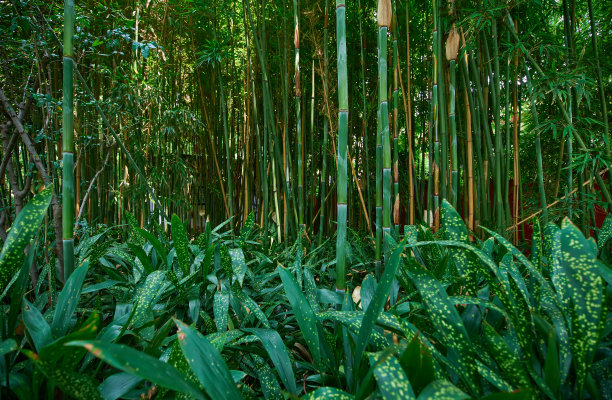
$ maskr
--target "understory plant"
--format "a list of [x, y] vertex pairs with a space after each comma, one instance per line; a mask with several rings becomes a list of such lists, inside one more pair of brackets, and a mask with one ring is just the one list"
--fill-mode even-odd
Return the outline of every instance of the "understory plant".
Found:
[[183, 398], [337, 398], [342, 399], [609, 398], [611, 382], [610, 268], [607, 264], [612, 223], [608, 220], [599, 234], [599, 243], [585, 237], [569, 220], [540, 227], [536, 220], [534, 239], [529, 258], [494, 231], [486, 241], [473, 243], [461, 218], [448, 202], [441, 203], [441, 230], [435, 237], [427, 227], [409, 226], [399, 242], [391, 236], [384, 270], [378, 280], [372, 270], [374, 249], [349, 230], [347, 237], [347, 293], [334, 292], [334, 238], [309, 246], [300, 238], [291, 247], [264, 247], [252, 213], [239, 235], [231, 235], [229, 221], [213, 229], [208, 223], [202, 234], [190, 240], [180, 219], [174, 215], [167, 228], [142, 229], [130, 214], [124, 239], [118, 240], [113, 229], [82, 236], [75, 248], [75, 270], [61, 288], [48, 266], [35, 287], [29, 286], [29, 270], [37, 254], [37, 232], [49, 204], [51, 193], [48, 188], [32, 200], [14, 223], [0, 255], [2, 301], [0, 378], [2, 397], [24, 399], [57, 397], [82, 399]]

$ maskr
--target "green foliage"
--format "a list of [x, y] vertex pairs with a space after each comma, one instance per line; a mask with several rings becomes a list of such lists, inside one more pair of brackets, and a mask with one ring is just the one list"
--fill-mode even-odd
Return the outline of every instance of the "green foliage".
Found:
[[[256, 231], [237, 238], [207, 226], [204, 237], [187, 246], [189, 254], [195, 254], [185, 275], [180, 259], [173, 263], [172, 253], [178, 256], [176, 231], [171, 243], [148, 232], [126, 247], [105, 236], [86, 238], [78, 251], [85, 255], [100, 252], [96, 263], [88, 256], [51, 301], [47, 292], [37, 294], [23, 289], [21, 282], [27, 268], [14, 268], [16, 277], [8, 295], [24, 297], [16, 318], [25, 326], [25, 341], [17, 331], [4, 331], [0, 343], [0, 354], [4, 355], [11, 386], [1, 389], [30, 399], [54, 386], [72, 398], [127, 398], [156, 393], [158, 398], [318, 398], [363, 399], [572, 398], [593, 396], [610, 385], [610, 340], [607, 265], [597, 257], [598, 248], [567, 221], [560, 227], [550, 224], [540, 233], [542, 246], [528, 258], [495, 232], [486, 242], [471, 244], [464, 225], [450, 205], [443, 203], [442, 226], [444, 233], [437, 240], [424, 227], [413, 232], [392, 248], [380, 280], [360, 264], [349, 270], [347, 284], [360, 290], [342, 295], [328, 289], [333, 284], [333, 243], [308, 247], [264, 247]], [[374, 254], [373, 244], [350, 243], [363, 258]]]

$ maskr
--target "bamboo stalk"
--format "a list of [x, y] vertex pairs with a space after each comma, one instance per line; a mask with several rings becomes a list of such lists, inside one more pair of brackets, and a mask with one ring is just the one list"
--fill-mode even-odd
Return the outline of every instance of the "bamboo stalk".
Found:
[[336, 250], [336, 290], [340, 292], [344, 293], [346, 289], [346, 243], [347, 215], [347, 176], [348, 124], [348, 86], [346, 40], [346, 8], [343, 0], [336, 0], [336, 17], [337, 51], [338, 89], [338, 140], [337, 193], [337, 221], [338, 219]]
[[63, 101], [62, 140], [62, 162], [63, 166], [62, 179], [62, 231], [64, 262], [64, 277], [66, 281], [74, 269], [74, 217], [75, 210], [74, 187], [74, 133], [73, 96], [74, 92], [73, 71], [74, 67], [73, 60], [74, 6], [74, 0], [65, 0], [64, 7], [63, 86]]

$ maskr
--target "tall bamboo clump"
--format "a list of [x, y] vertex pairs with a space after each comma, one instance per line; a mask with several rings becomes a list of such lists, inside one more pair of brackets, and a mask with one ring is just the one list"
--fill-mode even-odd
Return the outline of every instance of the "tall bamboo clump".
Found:
[[74, 0], [66, 0], [64, 12], [64, 45], [63, 68], [63, 104], [62, 147], [63, 155], [62, 206], [63, 212], [62, 219], [63, 229], [64, 279], [69, 277], [74, 268], [74, 241], [73, 237], [75, 205], [74, 194], [74, 175], [73, 171], [74, 161], [74, 143], [73, 88], [73, 43], [74, 21]]
[[303, 227], [303, 155], [303, 148], [301, 126], [300, 90], [299, 48], [299, 18], [297, 0], [293, 0], [294, 10], [294, 36], [295, 58], [295, 91], [296, 113], [296, 125], [297, 145], [298, 193], [298, 223], [300, 227]]
[[347, 140], [348, 132], [348, 91], [347, 68], [346, 37], [346, 10], [343, 0], [336, 0], [337, 57], [338, 83], [338, 134], [337, 199], [337, 214], [336, 279], [336, 290], [340, 292], [344, 292], [346, 287], [345, 277], [346, 263], [346, 251], [347, 209], [347, 156], [348, 144]]
[[[391, 220], [391, 147], [388, 117], [387, 70], [387, 32], [392, 20], [392, 10], [390, 0], [379, 0], [378, 5], [377, 17], [378, 29], [378, 57], [379, 91], [380, 127], [381, 131], [383, 160], [382, 179], [382, 231], [383, 237], [390, 234]], [[385, 237], [384, 242], [386, 251], [386, 245], [387, 241]]]

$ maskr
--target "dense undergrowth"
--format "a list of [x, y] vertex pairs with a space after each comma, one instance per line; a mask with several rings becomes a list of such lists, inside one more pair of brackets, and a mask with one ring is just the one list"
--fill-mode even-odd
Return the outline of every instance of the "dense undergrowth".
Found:
[[379, 278], [372, 275], [373, 246], [353, 232], [348, 235], [349, 290], [344, 296], [334, 290], [334, 239], [315, 246], [306, 238], [290, 247], [264, 247], [251, 215], [239, 235], [231, 235], [227, 223], [206, 231], [190, 241], [180, 220], [174, 215], [169, 230], [171, 239], [161, 230], [142, 230], [131, 217], [126, 240], [118, 241], [114, 229], [82, 236], [75, 250], [78, 267], [63, 286], [57, 282], [50, 266], [45, 266], [36, 287], [31, 287], [28, 272], [36, 252], [38, 229], [51, 198], [48, 189], [27, 204], [16, 220], [0, 255], [2, 306], [1, 378], [3, 398], [35, 399], [52, 398], [104, 399], [167, 398], [335, 398], [339, 399], [604, 398], [612, 397], [612, 324], [610, 309], [612, 271], [607, 264], [611, 221], [599, 232], [599, 243], [585, 238], [569, 220], [540, 227], [536, 224], [530, 259], [493, 231], [487, 240], [472, 242], [462, 220], [447, 202], [442, 207], [442, 229], [435, 236], [425, 227], [408, 227], [406, 237], [389, 239], [395, 246], [385, 258], [385, 270]]

